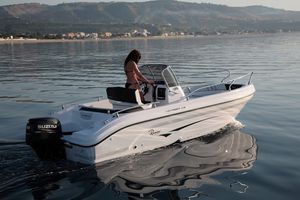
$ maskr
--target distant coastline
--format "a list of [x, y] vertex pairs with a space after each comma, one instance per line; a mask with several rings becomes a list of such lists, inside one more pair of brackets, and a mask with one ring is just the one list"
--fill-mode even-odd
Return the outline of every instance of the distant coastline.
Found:
[[[3, 44], [24, 44], [45, 43], [72, 43], [91, 42], [112, 41], [120, 41], [141, 40], [156, 40], [154, 39], [160, 40], [177, 39], [196, 38], [213, 37], [228, 36], [226, 37], [233, 36], [259, 35], [272, 34], [279, 34], [277, 33], [249, 33], [245, 34], [231, 34], [211, 35], [194, 35], [174, 36], [158, 36], [138, 37], [120, 37], [108, 38], [88, 39], [4, 39], [0, 38], [0, 45]], [[289, 33], [291, 32], [287, 32], [285, 33]]]
[[124, 37], [106, 38], [108, 39], [103, 38], [95, 39], [0, 39], [0, 44], [7, 44], [11, 43], [15, 44], [30, 43], [64, 43], [87, 42], [91, 42], [110, 41], [119, 41], [136, 40], [140, 40], [159, 39], [172, 39], [189, 38], [193, 38], [198, 37], [200, 36], [186, 35], [184, 36], [160, 36], [140, 37], [127, 37], [129, 38]]
[[0, 38], [0, 45], [3, 44], [25, 44], [44, 43], [70, 43], [91, 42], [112, 41], [118, 41], [139, 40], [154, 40], [156, 39], [161, 40], [176, 39], [197, 38], [210, 37], [231, 36], [255, 35], [270, 34], [279, 34], [277, 33], [249, 33], [245, 34], [232, 34], [212, 35], [196, 35], [172, 36], [159, 36], [139, 37], [121, 37], [109, 38], [89, 39], [4, 39]]

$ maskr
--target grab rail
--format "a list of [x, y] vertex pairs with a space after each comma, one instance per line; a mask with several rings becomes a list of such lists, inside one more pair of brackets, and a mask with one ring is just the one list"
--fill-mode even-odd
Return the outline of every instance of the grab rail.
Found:
[[251, 81], [253, 74], [253, 73], [252, 71], [248, 81], [248, 85], [252, 84], [251, 83]]
[[222, 83], [217, 83], [219, 84], [210, 85], [198, 88], [194, 90], [185, 97], [186, 99], [187, 97], [187, 101], [188, 100], [190, 96], [194, 94], [196, 92], [202, 89], [213, 87], [220, 85], [222, 85]]
[[[210, 85], [198, 88], [189, 93], [185, 98], [188, 100], [190, 96], [194, 94], [196, 92], [202, 89], [213, 87], [220, 85], [224, 83], [224, 79], [225, 80], [230, 77], [231, 74], [229, 70], [225, 70], [229, 72], [229, 74], [221, 81], [222, 82], [217, 84], [211, 85]], [[227, 89], [231, 90], [232, 85], [237, 81], [235, 80], [239, 80], [244, 78], [245, 77], [249, 76], [250, 73], [250, 76], [248, 82], [248, 86], [251, 82], [251, 78], [252, 79], [253, 72], [250, 72], [244, 75], [231, 80], [226, 81], [225, 83], [230, 83], [229, 88]]]
[[248, 82], [248, 86], [251, 82], [251, 80], [253, 73], [254, 72], [250, 72], [242, 76], [236, 78], [228, 81], [229, 82], [231, 82], [228, 89], [231, 90], [231, 86], [236, 82], [236, 80], [244, 79], [242, 78], [246, 77], [250, 75]]
[[228, 75], [224, 78], [221, 80], [221, 84], [222, 83], [231, 76], [231, 74], [230, 70], [226, 69], [223, 70], [228, 72]]

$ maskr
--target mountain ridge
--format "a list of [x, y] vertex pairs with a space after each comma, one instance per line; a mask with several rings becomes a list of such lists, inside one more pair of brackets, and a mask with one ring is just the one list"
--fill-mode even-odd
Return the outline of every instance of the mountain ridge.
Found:
[[[35, 3], [21, 4], [17, 4], [5, 6], [0, 6], [0, 24], [4, 24], [0, 28], [0, 33], [23, 32], [34, 32], [38, 30], [43, 33], [48, 33], [53, 32], [61, 33], [65, 31], [77, 31], [81, 28], [77, 26], [82, 25], [82, 31], [109, 31], [113, 30], [117, 31], [119, 26], [120, 30], [134, 28], [152, 28], [159, 32], [166, 30], [191, 32], [204, 31], [233, 31], [231, 30], [260, 31], [284, 29], [299, 31], [300, 11], [289, 11], [261, 6], [232, 7], [207, 3], [198, 3], [175, 1], [171, 0], [163, 1], [155, 0], [157, 1], [137, 2], [101, 2], [97, 3], [91, 2], [65, 3], [54, 5], [50, 5]], [[62, 25], [65, 25], [64, 29]]]

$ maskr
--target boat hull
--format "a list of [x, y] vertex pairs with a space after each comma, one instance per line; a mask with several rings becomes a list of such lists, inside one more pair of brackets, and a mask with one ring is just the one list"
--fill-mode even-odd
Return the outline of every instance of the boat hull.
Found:
[[[148, 112], [144, 111], [140, 115], [136, 113], [135, 118], [130, 120], [130, 115], [127, 116], [128, 125], [124, 124], [118, 127], [118, 120], [105, 129], [101, 129], [97, 134], [103, 137], [98, 137], [96, 141], [90, 145], [86, 144], [77, 144], [70, 139], [66, 138], [67, 143], [65, 148], [67, 160], [88, 164], [92, 164], [121, 157], [135, 154], [167, 146], [176, 142], [182, 142], [205, 135], [214, 133], [232, 122], [245, 105], [252, 97], [255, 89], [251, 87], [244, 91], [233, 91], [237, 94], [222, 96], [215, 95], [216, 101], [209, 104], [201, 101], [210, 101], [210, 99], [199, 98], [198, 100], [192, 100], [180, 104], [180, 107], [166, 107], [164, 110], [160, 109], [160, 117], [155, 117], [153, 110]], [[125, 120], [120, 117], [120, 121]], [[214, 99], [213, 94], [210, 98]]]

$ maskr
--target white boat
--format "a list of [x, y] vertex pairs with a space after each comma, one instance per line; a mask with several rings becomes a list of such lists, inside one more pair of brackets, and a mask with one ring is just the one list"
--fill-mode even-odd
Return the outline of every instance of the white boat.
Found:
[[[167, 65], [158, 64], [142, 65], [139, 70], [147, 77], [155, 81], [155, 85], [142, 86], [146, 93], [142, 102], [139, 90], [127, 89], [120, 87], [113, 87], [107, 88], [107, 98], [87, 103], [70, 106], [43, 118], [30, 119], [26, 128], [26, 142], [35, 150], [39, 157], [46, 159], [64, 157], [69, 160], [87, 164], [92, 164], [125, 156], [139, 153], [170, 145], [176, 142], [182, 142], [215, 132], [230, 123], [237, 115], [254, 94], [255, 89], [251, 81], [252, 73], [227, 81], [229, 75], [219, 83], [203, 87], [204, 86], [181, 87], [171, 67]], [[243, 83], [237, 83], [238, 80], [246, 79], [247, 75], [249, 78]]]

